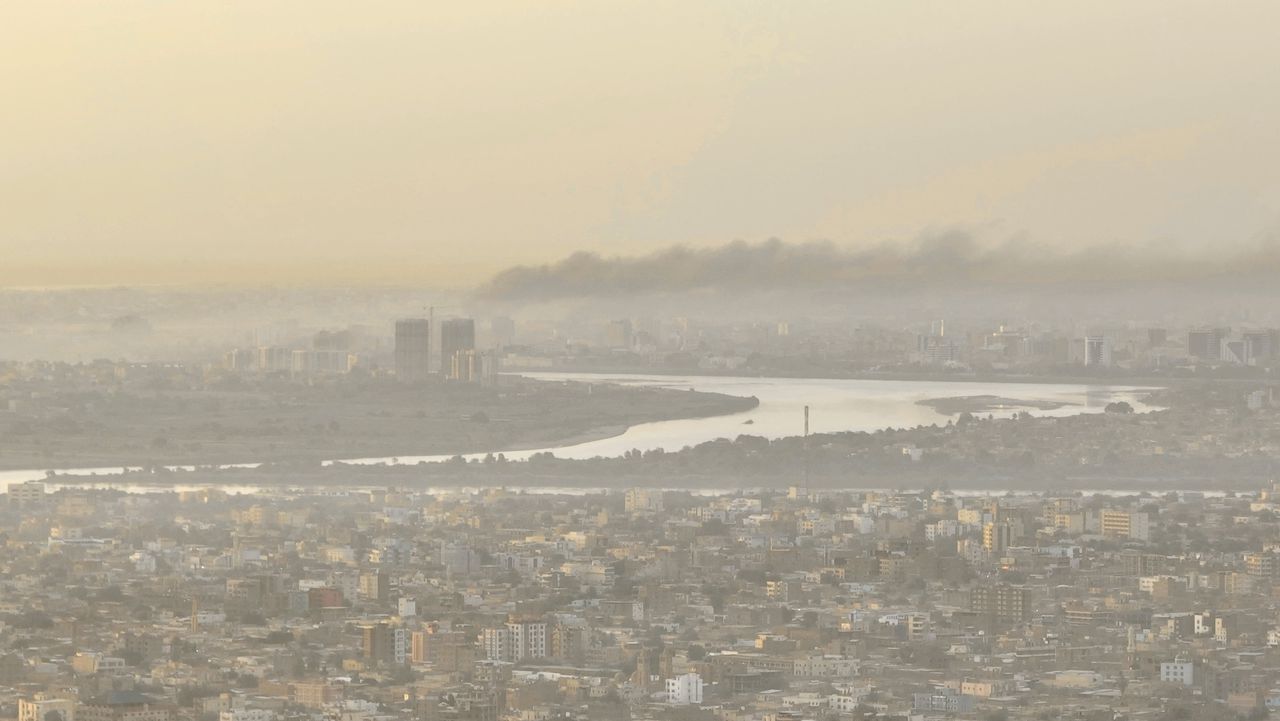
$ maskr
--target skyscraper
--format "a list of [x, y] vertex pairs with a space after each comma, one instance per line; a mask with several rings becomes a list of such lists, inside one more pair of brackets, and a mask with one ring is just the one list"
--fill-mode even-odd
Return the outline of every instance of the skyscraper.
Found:
[[1221, 341], [1227, 334], [1226, 329], [1213, 328], [1209, 329], [1194, 329], [1188, 332], [1187, 349], [1187, 355], [1200, 360], [1208, 360], [1215, 361], [1220, 359], [1221, 349]]
[[400, 381], [421, 382], [427, 380], [429, 373], [430, 343], [430, 322], [426, 319], [403, 319], [396, 322], [395, 333], [395, 372]]
[[441, 370], [452, 377], [453, 361], [456, 354], [461, 351], [470, 351], [475, 349], [475, 323], [473, 319], [465, 318], [443, 320], [441, 327]]
[[1111, 344], [1105, 336], [1087, 336], [1084, 340], [1084, 355], [1083, 359], [1086, 366], [1099, 366], [1103, 367], [1110, 366], [1112, 362]]
[[452, 363], [448, 373], [448, 378], [452, 380], [490, 385], [496, 382], [498, 367], [498, 358], [494, 353], [471, 350], [460, 350], [453, 354]]
[[367, 660], [379, 665], [404, 664], [408, 657], [409, 635], [406, 629], [383, 622], [362, 624], [362, 643], [363, 657]]
[[1010, 523], [995, 521], [984, 524], [982, 534], [982, 544], [984, 549], [990, 553], [998, 556], [1003, 554], [1009, 547], [1013, 534], [1013, 529]]
[[1246, 346], [1245, 350], [1247, 357], [1256, 361], [1263, 361], [1275, 358], [1277, 353], [1280, 349], [1273, 345], [1273, 339], [1274, 331], [1260, 330], [1242, 332], [1242, 339]]

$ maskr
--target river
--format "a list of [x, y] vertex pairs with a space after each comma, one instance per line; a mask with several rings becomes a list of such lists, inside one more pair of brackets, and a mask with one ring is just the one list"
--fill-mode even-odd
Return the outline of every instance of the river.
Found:
[[[868, 431], [944, 423], [954, 418], [919, 402], [933, 399], [980, 396], [1014, 399], [1025, 404], [1062, 404], [1057, 408], [1042, 410], [1029, 405], [1009, 404], [990, 413], [1003, 418], [1024, 410], [1038, 416], [1061, 416], [1101, 412], [1107, 403], [1126, 400], [1138, 413], [1156, 409], [1142, 402], [1149, 388], [1130, 386], [949, 381], [824, 379], [565, 373], [525, 373], [529, 377], [545, 381], [601, 383], [694, 390], [756, 397], [760, 404], [750, 411], [714, 417], [653, 422], [635, 425], [617, 435], [572, 445], [508, 452], [503, 455], [515, 461], [540, 452], [550, 452], [561, 458], [578, 459], [620, 455], [632, 449], [672, 451], [719, 438], [734, 438], [743, 434], [774, 438], [803, 434], [803, 407], [810, 406], [810, 432]], [[391, 463], [409, 464], [447, 460], [447, 455], [344, 459], [344, 463]], [[0, 484], [46, 477], [45, 470], [0, 471]], [[121, 468], [58, 469], [60, 475], [111, 475], [121, 472]]]
[[[543, 372], [523, 374], [544, 381], [602, 383], [694, 390], [740, 396], [756, 396], [759, 407], [745, 412], [715, 417], [654, 422], [635, 425], [618, 435], [574, 445], [504, 453], [508, 459], [523, 459], [538, 452], [550, 452], [561, 458], [578, 459], [618, 456], [632, 449], [673, 451], [719, 438], [734, 438], [743, 434], [774, 438], [803, 434], [803, 407], [810, 406], [810, 432], [868, 431], [944, 423], [953, 418], [919, 402], [939, 398], [994, 396], [1034, 403], [1062, 403], [1060, 408], [1040, 411], [1028, 405], [1010, 405], [990, 413], [1003, 418], [1024, 410], [1040, 416], [1061, 416], [1100, 412], [1111, 401], [1127, 401], [1138, 413], [1156, 409], [1142, 401], [1150, 387], [948, 381], [820, 379], [711, 376], [685, 376]], [[347, 462], [364, 463], [439, 461], [449, 456], [433, 456], [359, 459]]]

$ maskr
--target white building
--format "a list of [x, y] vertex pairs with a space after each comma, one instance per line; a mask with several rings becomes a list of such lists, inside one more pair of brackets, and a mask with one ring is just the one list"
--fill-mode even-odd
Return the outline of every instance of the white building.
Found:
[[667, 695], [667, 703], [674, 705], [692, 705], [701, 704], [703, 699], [703, 690], [704, 684], [699, 674], [695, 673], [688, 673], [666, 681]]
[[508, 623], [503, 626], [483, 629], [482, 644], [487, 659], [516, 663], [526, 659], [546, 658], [547, 654], [548, 636], [548, 626], [544, 621], [528, 621], [517, 623]]
[[1107, 367], [1112, 365], [1112, 348], [1109, 339], [1104, 336], [1093, 335], [1085, 337], [1083, 359], [1084, 365], [1089, 366]]
[[510, 660], [517, 662], [527, 658], [532, 659], [543, 658], [547, 657], [547, 646], [548, 630], [546, 622], [507, 623], [507, 627], [511, 633], [512, 646], [516, 657]]
[[926, 539], [931, 541], [940, 538], [952, 538], [960, 534], [962, 527], [960, 523], [956, 520], [944, 519], [928, 525], [925, 528]]
[[407, 663], [411, 644], [411, 634], [408, 629], [402, 627], [398, 627], [393, 630], [392, 634], [393, 662], [398, 665], [403, 665]]
[[793, 675], [798, 678], [850, 678], [858, 675], [859, 665], [859, 660], [841, 656], [826, 655], [822, 656], [812, 656], [794, 661]]
[[1160, 679], [1162, 682], [1179, 684], [1186, 686], [1191, 686], [1194, 682], [1194, 663], [1187, 661], [1177, 660], [1173, 662], [1163, 662], [1160, 666]]
[[486, 658], [493, 661], [508, 661], [512, 658], [511, 641], [511, 635], [509, 629], [505, 627], [487, 628], [482, 631], [482, 644]]
[[219, 715], [219, 721], [276, 721], [277, 715], [274, 711], [266, 709], [256, 709], [240, 708], [237, 709], [221, 711]]
[[1257, 390], [1246, 395], [1246, 405], [1249, 410], [1260, 410], [1266, 406], [1268, 401], [1268, 392], [1264, 390]]

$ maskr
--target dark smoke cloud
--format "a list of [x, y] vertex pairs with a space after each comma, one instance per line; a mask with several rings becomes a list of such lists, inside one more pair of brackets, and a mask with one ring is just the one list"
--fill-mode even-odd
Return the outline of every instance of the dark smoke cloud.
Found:
[[1069, 252], [1056, 251], [1021, 238], [987, 245], [962, 230], [925, 235], [911, 243], [888, 243], [860, 250], [843, 249], [828, 241], [788, 243], [775, 239], [755, 244], [739, 241], [707, 250], [678, 246], [640, 257], [607, 257], [580, 251], [558, 262], [539, 266], [518, 266], [500, 272], [479, 290], [480, 297], [496, 301], [618, 297], [647, 294], [700, 291], [875, 290], [915, 283], [946, 287], [1057, 285], [1065, 283], [1107, 286], [1128, 286], [1157, 283], [1203, 284], [1280, 282], [1280, 245], [1273, 238], [1233, 254], [1181, 253], [1155, 244], [1137, 247], [1095, 246]]

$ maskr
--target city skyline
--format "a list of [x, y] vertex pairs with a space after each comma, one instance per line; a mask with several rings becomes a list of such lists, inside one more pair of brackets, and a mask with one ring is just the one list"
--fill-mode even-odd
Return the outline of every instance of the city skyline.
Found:
[[304, 0], [15, 0], [0, 10], [0, 400], [0, 721], [1267, 721], [1280, 715], [1280, 82], [1280, 3], [1183, 1], [669, 0], [443, 2]]

